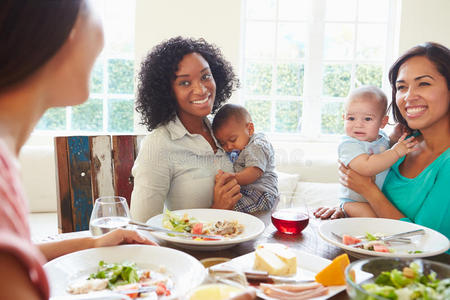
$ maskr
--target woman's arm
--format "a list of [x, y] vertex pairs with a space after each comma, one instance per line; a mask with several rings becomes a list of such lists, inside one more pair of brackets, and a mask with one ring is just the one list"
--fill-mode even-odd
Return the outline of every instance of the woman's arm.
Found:
[[5, 252], [0, 252], [0, 287], [1, 299], [20, 299], [35, 300], [42, 299], [37, 290], [30, 280], [28, 272], [24, 267], [22, 263], [13, 255]]
[[361, 194], [370, 204], [373, 210], [378, 217], [394, 219], [398, 219], [406, 217], [384, 196], [384, 195], [374, 182], [371, 177], [363, 176], [351, 169], [346, 167], [341, 162], [339, 169], [339, 173], [340, 177], [339, 179], [340, 183], [346, 187], [351, 189], [357, 193]]
[[95, 237], [76, 238], [58, 241], [42, 243], [37, 245], [46, 258], [50, 260], [63, 255], [77, 251], [92, 248], [109, 246], [113, 246], [121, 244], [138, 244], [157, 245], [157, 244], [141, 235], [136, 231], [123, 229], [119, 228], [101, 236]]
[[168, 148], [162, 142], [162, 138], [159, 133], [155, 133], [146, 137], [141, 143], [141, 147], [133, 167], [132, 172], [134, 179], [134, 185], [131, 197], [130, 212], [133, 219], [143, 222], [145, 222], [151, 217], [159, 214], [163, 212], [164, 205], [170, 188], [170, 177]]
[[212, 208], [221, 209], [233, 209], [233, 208], [237, 202], [242, 196], [240, 192], [240, 185], [238, 184], [234, 174], [224, 172], [220, 169], [215, 177], [214, 194], [214, 200]]

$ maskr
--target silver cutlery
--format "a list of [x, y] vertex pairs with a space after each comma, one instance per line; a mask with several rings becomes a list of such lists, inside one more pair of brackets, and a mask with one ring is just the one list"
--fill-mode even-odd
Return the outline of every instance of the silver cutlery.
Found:
[[186, 232], [182, 232], [174, 231], [164, 228], [148, 225], [148, 224], [133, 220], [130, 220], [129, 223], [130, 224], [139, 226], [136, 229], [143, 230], [154, 232], [161, 232], [170, 234], [175, 235], [179, 235], [189, 237], [198, 237], [205, 238], [213, 240], [221, 240], [224, 238], [220, 236], [205, 235], [201, 234], [194, 234]]
[[[404, 237], [397, 237], [399, 238], [394, 238], [389, 240], [389, 242], [404, 243], [410, 243], [411, 241], [411, 239]], [[337, 234], [333, 232], [330, 232], [338, 241], [342, 243], [343, 238], [342, 235]], [[370, 242], [369, 241], [366, 236], [361, 235], [359, 236], [355, 236], [356, 239], [360, 239], [367, 240], [366, 242]], [[382, 238], [380, 237], [375, 237], [377, 238], [373, 241], [379, 240]]]
[[[423, 235], [425, 234], [425, 230], [423, 229], [416, 229], [418, 230], [414, 230], [400, 233], [389, 235], [382, 237], [376, 240], [379, 241], [388, 241], [390, 242], [399, 238], [409, 237], [419, 235]], [[362, 242], [350, 245], [350, 246], [355, 247], [359, 247], [364, 245], [368, 243], [367, 241], [363, 242]]]

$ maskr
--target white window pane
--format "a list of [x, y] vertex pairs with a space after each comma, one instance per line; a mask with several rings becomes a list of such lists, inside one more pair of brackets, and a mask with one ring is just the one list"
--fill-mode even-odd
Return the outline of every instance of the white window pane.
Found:
[[325, 25], [324, 59], [351, 59], [353, 56], [354, 30], [354, 25], [350, 24], [330, 23]]
[[134, 28], [135, 24], [134, 20], [135, 14], [135, 1], [123, 0], [108, 0], [105, 9], [104, 27], [105, 35], [105, 48], [109, 54], [116, 55], [134, 55]]
[[93, 131], [102, 131], [103, 118], [102, 115], [102, 99], [90, 99], [83, 104], [72, 107], [72, 130]]
[[329, 102], [324, 104], [322, 108], [321, 121], [321, 132], [325, 134], [343, 134], [344, 132], [343, 119], [344, 107], [342, 102]]
[[309, 1], [305, 0], [279, 0], [279, 16], [278, 16], [280, 20], [307, 20], [308, 16], [310, 16], [310, 10]]
[[389, 0], [360, 0], [359, 4], [358, 13], [358, 17], [359, 21], [374, 21], [387, 22], [389, 14]]
[[245, 106], [249, 112], [252, 117], [252, 120], [255, 125], [255, 131], [262, 132], [269, 132], [271, 127], [270, 125], [271, 107], [271, 102], [263, 100], [249, 100], [245, 102]]
[[275, 126], [275, 131], [278, 132], [290, 133], [299, 132], [300, 130], [302, 110], [302, 101], [280, 101], [276, 103], [276, 111], [275, 115], [276, 119]]
[[246, 45], [245, 49], [246, 57], [257, 58], [274, 58], [275, 38], [275, 22], [248, 22], [246, 30]]
[[276, 16], [276, 0], [247, 0], [247, 18], [254, 19], [269, 19], [273, 20]]
[[355, 87], [358, 87], [364, 85], [373, 85], [377, 86], [381, 88], [382, 86], [382, 81], [383, 69], [382, 65], [370, 64], [359, 64], [356, 66], [355, 83]]
[[328, 21], [356, 21], [356, 0], [327, 0], [326, 5], [326, 10], [325, 19]]
[[323, 73], [323, 95], [330, 97], [346, 97], [349, 92], [350, 88], [351, 80], [351, 64], [329, 64], [325, 65]]
[[244, 88], [247, 94], [260, 95], [269, 95], [271, 91], [272, 83], [272, 65], [265, 63], [248, 63], [246, 67], [245, 83]]
[[357, 58], [360, 59], [379, 60], [383, 60], [385, 52], [387, 29], [386, 25], [380, 24], [359, 24], [357, 31]]
[[277, 57], [285, 59], [297, 59], [304, 58], [305, 54], [305, 47], [307, 35], [307, 27], [306, 23], [280, 23], [278, 33], [278, 42]]
[[304, 66], [299, 64], [293, 63], [279, 64], [277, 67], [277, 87], [276, 92], [278, 95], [295, 96], [301, 96], [303, 93], [304, 71]]

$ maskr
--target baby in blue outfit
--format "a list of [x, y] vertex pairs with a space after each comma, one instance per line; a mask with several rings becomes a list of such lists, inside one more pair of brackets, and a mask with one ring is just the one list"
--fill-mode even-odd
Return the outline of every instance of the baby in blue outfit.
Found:
[[235, 205], [234, 210], [250, 213], [261, 211], [268, 211], [274, 206], [278, 198], [277, 177], [275, 170], [274, 150], [271, 144], [267, 139], [263, 133], [254, 133], [254, 125], [248, 112], [244, 107], [232, 104], [225, 104], [217, 113], [214, 118], [212, 126], [214, 135], [224, 150], [228, 153], [233, 164], [236, 179], [241, 186], [241, 191], [242, 197]]
[[[406, 140], [406, 134], [402, 135], [398, 141], [389, 150], [390, 144], [389, 138], [382, 130], [388, 122], [387, 109], [387, 99], [382, 90], [374, 86], [363, 86], [352, 91], [349, 95], [345, 104], [344, 123], [345, 134], [340, 143], [338, 149], [339, 160], [344, 164], [364, 176], [375, 176], [375, 182], [381, 190], [385, 178], [390, 167], [400, 158], [412, 151], [417, 143], [412, 136]], [[368, 202], [359, 194], [348, 188], [341, 186], [340, 206], [346, 216], [377, 217]]]

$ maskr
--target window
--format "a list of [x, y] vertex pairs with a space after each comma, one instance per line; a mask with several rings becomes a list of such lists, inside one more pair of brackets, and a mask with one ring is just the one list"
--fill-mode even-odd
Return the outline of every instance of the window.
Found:
[[327, 135], [343, 134], [343, 101], [351, 88], [367, 84], [384, 87], [388, 62], [393, 50], [386, 46], [391, 45], [395, 0], [385, 0], [374, 1], [370, 0], [245, 0], [243, 10], [244, 14], [243, 31], [242, 87], [241, 100], [251, 114], [257, 130], [269, 133], [297, 135], [312, 139]]
[[95, 8], [102, 18], [105, 35], [105, 46], [94, 66], [91, 77], [90, 86], [90, 98], [83, 104], [75, 107], [57, 108], [49, 109], [38, 124], [37, 130], [59, 130], [97, 132], [133, 132], [134, 92], [134, 33], [135, 1], [123, 0], [96, 0], [92, 2]]

